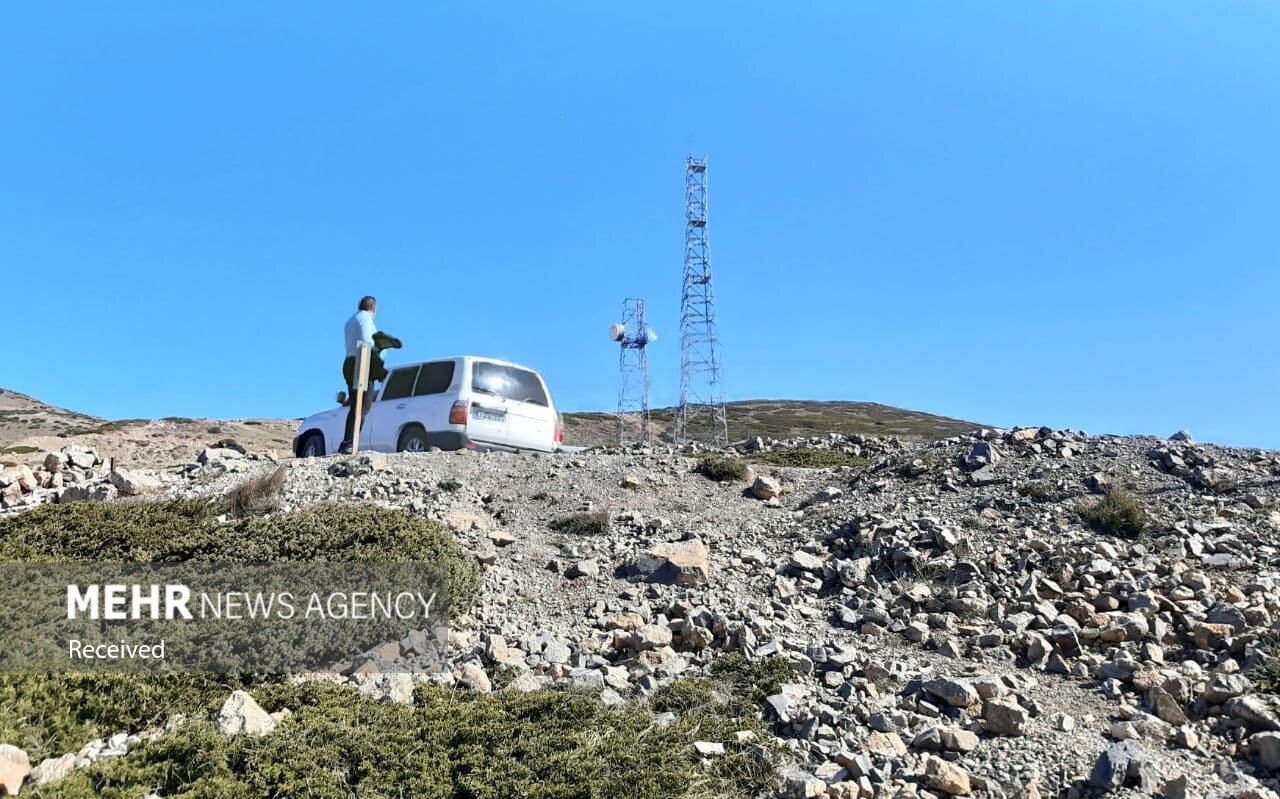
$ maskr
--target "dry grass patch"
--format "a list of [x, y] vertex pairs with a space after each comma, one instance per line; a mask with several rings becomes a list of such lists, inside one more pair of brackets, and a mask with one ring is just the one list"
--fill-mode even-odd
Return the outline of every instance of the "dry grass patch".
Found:
[[1110, 488], [1101, 500], [1080, 507], [1078, 512], [1083, 521], [1096, 531], [1127, 539], [1137, 538], [1147, 532], [1151, 524], [1150, 516], [1141, 501], [1125, 488]]
[[286, 474], [286, 469], [282, 465], [270, 474], [247, 480], [230, 490], [225, 496], [233, 516], [240, 518], [268, 513], [278, 510], [281, 504]]
[[602, 535], [607, 534], [610, 528], [610, 514], [604, 510], [597, 511], [577, 513], [557, 519], [549, 523], [549, 528], [557, 532], [578, 535]]

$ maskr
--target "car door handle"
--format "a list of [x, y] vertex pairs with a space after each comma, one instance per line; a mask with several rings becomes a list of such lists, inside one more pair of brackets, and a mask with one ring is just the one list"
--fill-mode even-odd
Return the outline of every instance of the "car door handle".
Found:
[[395, 404], [395, 409], [403, 409], [406, 407], [406, 403], [402, 402]]

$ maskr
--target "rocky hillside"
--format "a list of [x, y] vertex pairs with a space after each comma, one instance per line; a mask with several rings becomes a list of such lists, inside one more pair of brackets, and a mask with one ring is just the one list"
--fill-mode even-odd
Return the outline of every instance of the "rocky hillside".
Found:
[[[982, 426], [976, 423], [868, 402], [775, 400], [749, 400], [728, 403], [727, 411], [731, 437], [736, 440], [758, 437], [787, 438], [833, 432], [848, 434], [895, 436], [920, 440], [934, 440], [970, 432]], [[585, 446], [614, 444], [617, 440], [616, 417], [608, 413], [565, 413], [566, 440], [570, 443]], [[666, 441], [674, 418], [674, 408], [664, 408], [651, 411], [651, 421], [657, 434]]]
[[204, 447], [222, 441], [232, 441], [248, 450], [263, 453], [274, 451], [281, 457], [292, 457], [291, 444], [297, 426], [295, 421], [267, 418], [224, 420], [181, 418], [107, 420], [56, 407], [24, 394], [0, 389], [0, 464], [35, 464], [43, 458], [45, 452], [57, 450], [67, 445], [105, 453], [122, 463], [142, 467], [162, 467], [179, 465], [192, 461]]
[[[191, 462], [204, 447], [229, 440], [254, 453], [274, 452], [278, 458], [292, 457], [291, 444], [297, 429], [296, 420], [261, 418], [226, 420], [182, 418], [106, 420], [53, 406], [26, 395], [0, 388], [0, 463], [35, 463], [48, 451], [55, 451], [68, 444], [105, 453], [130, 466], [165, 467]], [[871, 403], [774, 400], [752, 400], [728, 404], [731, 433], [736, 441], [756, 436], [783, 438], [829, 432], [900, 436], [920, 440], [933, 440], [976, 430], [979, 424]], [[580, 447], [616, 444], [616, 417], [609, 413], [565, 413], [566, 443]], [[667, 435], [675, 413], [670, 408], [653, 411], [652, 421], [656, 435]]]
[[105, 420], [52, 406], [28, 395], [0, 388], [0, 454], [12, 455], [14, 447], [20, 447], [23, 439], [40, 436], [54, 436], [101, 423]]
[[[794, 797], [1274, 796], [1280, 765], [1280, 665], [1275, 647], [1280, 623], [1280, 454], [1198, 445], [1188, 439], [1104, 437], [1033, 428], [973, 433], [924, 443], [896, 438], [841, 434], [782, 442], [761, 439], [742, 451], [708, 454], [659, 448], [552, 456], [445, 453], [291, 461], [282, 466], [227, 450], [209, 450], [198, 463], [131, 482], [89, 474], [83, 481], [173, 497], [216, 496], [283, 467], [274, 513], [285, 514], [329, 502], [379, 504], [443, 522], [484, 567], [480, 599], [451, 631], [451, 671], [420, 678], [468, 692], [580, 689], [618, 707], [690, 678], [710, 676], [724, 656], [786, 664], [786, 678], [757, 699], [780, 791]], [[714, 771], [718, 758], [742, 753], [750, 732], [669, 753]], [[403, 702], [405, 690], [350, 676], [367, 696]]]

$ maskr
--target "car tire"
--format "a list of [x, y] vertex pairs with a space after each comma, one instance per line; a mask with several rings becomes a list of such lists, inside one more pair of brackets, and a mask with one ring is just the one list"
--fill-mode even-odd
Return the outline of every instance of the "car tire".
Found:
[[427, 433], [421, 425], [411, 424], [402, 430], [397, 443], [397, 452], [425, 452], [430, 446]]
[[299, 445], [298, 452], [298, 456], [302, 458], [315, 457], [321, 457], [327, 454], [323, 434], [317, 431], [310, 431], [302, 440]]

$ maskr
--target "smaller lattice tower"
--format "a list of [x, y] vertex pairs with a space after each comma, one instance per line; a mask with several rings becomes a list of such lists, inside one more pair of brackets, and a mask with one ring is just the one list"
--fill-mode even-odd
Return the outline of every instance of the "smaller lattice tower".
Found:
[[650, 440], [649, 409], [649, 379], [647, 359], [647, 346], [657, 339], [656, 332], [646, 324], [644, 300], [628, 298], [623, 302], [622, 321], [611, 325], [609, 332], [610, 339], [620, 344], [619, 367], [619, 387], [617, 413], [618, 445], [623, 446], [630, 444], [648, 444]]
[[681, 351], [680, 396], [673, 433], [676, 444], [699, 441], [725, 447], [729, 443], [725, 397], [712, 279], [707, 211], [707, 158], [690, 155], [686, 162], [685, 192], [686, 206], [685, 246], [681, 309]]

